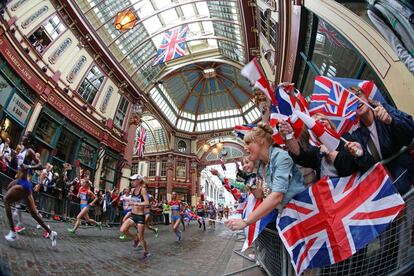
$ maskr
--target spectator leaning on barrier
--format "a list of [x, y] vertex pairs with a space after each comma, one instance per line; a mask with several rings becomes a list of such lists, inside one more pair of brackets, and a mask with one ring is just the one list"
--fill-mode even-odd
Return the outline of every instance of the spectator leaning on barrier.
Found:
[[[358, 86], [349, 88], [361, 99], [357, 110], [357, 114], [360, 118], [360, 127], [350, 135], [351, 139], [358, 142], [365, 147], [366, 147], [376, 162], [389, 158], [398, 153], [403, 146], [408, 146], [413, 142], [414, 136], [414, 122], [411, 116], [385, 103], [381, 104], [372, 100], [368, 100], [363, 91]], [[414, 178], [414, 162], [407, 151], [391, 161], [386, 166], [392, 178], [396, 180], [395, 185], [400, 194], [405, 194], [412, 186]], [[362, 103], [362, 101], [371, 105], [372, 109], [367, 105]]]
[[252, 161], [260, 161], [258, 173], [264, 167], [266, 183], [268, 184], [269, 193], [263, 201], [245, 220], [239, 219], [230, 219], [225, 224], [232, 230], [239, 230], [244, 228], [262, 218], [276, 208], [282, 209], [293, 196], [305, 189], [303, 182], [303, 178], [299, 170], [287, 152], [278, 147], [273, 147], [273, 129], [268, 125], [262, 122], [256, 127], [251, 130], [244, 138], [246, 145], [246, 150]]
[[[347, 176], [357, 171], [365, 172], [366, 171], [375, 164], [371, 155], [367, 152], [366, 148], [362, 146], [357, 142], [348, 142], [344, 148], [344, 142], [341, 141], [336, 150], [331, 151], [323, 144], [319, 147], [310, 145], [308, 141], [301, 140], [301, 144], [293, 135], [293, 128], [287, 121], [281, 121], [279, 125], [280, 134], [286, 141], [286, 147], [292, 160], [298, 165], [305, 168], [312, 168], [316, 173], [317, 179], [326, 176], [332, 177], [343, 176]], [[334, 125], [324, 114], [318, 113], [313, 116], [321, 125], [328, 129], [336, 130]], [[289, 136], [289, 140], [285, 138]]]

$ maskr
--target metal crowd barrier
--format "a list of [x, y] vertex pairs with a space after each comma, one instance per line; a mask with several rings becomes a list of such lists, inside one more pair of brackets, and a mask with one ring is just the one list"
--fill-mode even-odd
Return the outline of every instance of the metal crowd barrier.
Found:
[[[80, 210], [80, 204], [76, 202], [72, 201], [65, 197], [63, 198], [59, 198], [49, 194], [41, 191], [40, 193], [35, 192], [33, 193], [36, 203], [37, 208], [42, 215], [51, 216], [49, 217], [57, 216], [63, 220], [72, 220], [76, 217]], [[7, 174], [0, 173], [0, 199], [2, 199], [7, 190], [7, 187], [12, 180]], [[121, 211], [118, 211], [119, 215], [116, 216], [116, 218], [112, 224], [115, 225], [119, 225], [122, 220]], [[91, 218], [96, 219], [95, 212], [95, 208], [90, 208], [89, 215]], [[101, 219], [104, 215], [101, 210]], [[106, 216], [109, 216], [107, 212]], [[107, 219], [109, 222], [109, 217]]]
[[[316, 269], [306, 270], [303, 275], [321, 276], [328, 275], [364, 275], [362, 276], [401, 275], [407, 273], [414, 268], [414, 189], [412, 189], [403, 197], [406, 204], [406, 208], [382, 234], [365, 248], [361, 250], [348, 259], [337, 264]], [[265, 229], [256, 240], [254, 244], [256, 251], [256, 257], [258, 262], [268, 275], [295, 275], [293, 268], [290, 261], [290, 257], [276, 231]]]

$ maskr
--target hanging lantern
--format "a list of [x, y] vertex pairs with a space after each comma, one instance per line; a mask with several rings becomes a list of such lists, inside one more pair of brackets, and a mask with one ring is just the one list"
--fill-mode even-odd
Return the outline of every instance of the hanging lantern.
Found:
[[116, 15], [114, 22], [114, 25], [117, 30], [123, 31], [131, 29], [135, 26], [137, 19], [137, 17], [134, 12], [128, 9], [120, 12]]
[[212, 150], [213, 153], [217, 155], [218, 155], [219, 151], [217, 148], [218, 147], [214, 147]]
[[216, 147], [220, 150], [223, 148], [224, 144], [222, 142], [218, 142], [216, 145]]

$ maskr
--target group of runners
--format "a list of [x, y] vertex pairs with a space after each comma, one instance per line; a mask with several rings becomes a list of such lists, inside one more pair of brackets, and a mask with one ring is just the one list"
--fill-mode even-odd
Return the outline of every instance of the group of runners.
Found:
[[[21, 221], [21, 209], [15, 207], [24, 201], [31, 215], [45, 231], [44, 236], [52, 241], [52, 247], [55, 247], [57, 242], [57, 233], [53, 231], [46, 225], [36, 207], [33, 195], [33, 185], [31, 181], [33, 174], [35, 170], [41, 170], [44, 168], [31, 146], [31, 137], [27, 134], [23, 139], [23, 149], [19, 154], [18, 158], [19, 162], [19, 168], [15, 179], [9, 184], [8, 189], [4, 197], [5, 208], [10, 230], [5, 239], [10, 242], [14, 242], [18, 237], [17, 233], [21, 232], [24, 228]], [[140, 244], [143, 249], [142, 259], [147, 259], [150, 255], [144, 235], [145, 228], [152, 230], [157, 238], [159, 229], [150, 225], [150, 201], [151, 197], [147, 190], [143, 176], [136, 174], [130, 177], [131, 183], [131, 189], [126, 188], [121, 198], [124, 215], [120, 230], [121, 234], [120, 239], [124, 239], [127, 237], [133, 238], [133, 245], [136, 249]], [[74, 227], [67, 230], [71, 234], [75, 234], [81, 224], [82, 218], [91, 225], [95, 225], [102, 229], [102, 224], [90, 218], [88, 213], [90, 208], [96, 204], [98, 197], [90, 190], [91, 182], [88, 175], [80, 180], [81, 186], [77, 195], [80, 200], [80, 211], [74, 223]], [[176, 241], [180, 242], [184, 236], [179, 228], [180, 224], [184, 224], [184, 212], [186, 208], [181, 201], [177, 199], [177, 194], [173, 191], [171, 200], [169, 203], [171, 210], [172, 228], [176, 236]], [[197, 206], [197, 216], [194, 217], [199, 222], [199, 227], [203, 226], [205, 231], [205, 214], [204, 205], [201, 200]], [[214, 206], [210, 203], [208, 210], [210, 221], [210, 226], [215, 227], [214, 221], [216, 212]], [[14, 224], [12, 209], [13, 206], [17, 215], [18, 225]], [[136, 235], [130, 232], [131, 227], [137, 230]]]

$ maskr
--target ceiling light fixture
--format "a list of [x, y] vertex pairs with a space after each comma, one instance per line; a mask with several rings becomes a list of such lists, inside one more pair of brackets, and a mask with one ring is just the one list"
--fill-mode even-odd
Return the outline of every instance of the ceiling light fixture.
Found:
[[114, 21], [114, 25], [117, 30], [124, 31], [132, 29], [135, 25], [137, 21], [137, 17], [133, 11], [129, 9], [119, 12], [116, 16]]

